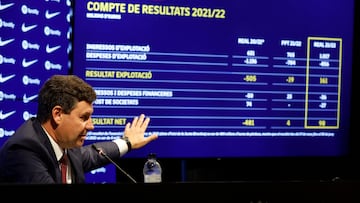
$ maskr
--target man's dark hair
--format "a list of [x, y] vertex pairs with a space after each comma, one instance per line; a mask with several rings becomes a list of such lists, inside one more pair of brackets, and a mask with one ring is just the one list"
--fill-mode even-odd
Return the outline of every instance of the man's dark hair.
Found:
[[41, 123], [43, 123], [51, 118], [52, 108], [57, 105], [61, 106], [63, 111], [67, 114], [69, 114], [75, 106], [76, 102], [85, 101], [90, 104], [96, 100], [96, 93], [92, 87], [87, 83], [83, 80], [77, 76], [73, 75], [54, 75], [46, 81], [42, 87], [39, 92], [38, 99], [38, 106], [37, 117]]

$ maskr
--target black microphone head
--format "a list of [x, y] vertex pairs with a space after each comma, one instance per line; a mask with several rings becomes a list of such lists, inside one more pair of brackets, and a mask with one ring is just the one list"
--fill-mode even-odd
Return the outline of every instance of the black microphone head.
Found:
[[91, 145], [93, 149], [94, 149], [98, 152], [100, 152], [100, 149], [95, 146], [97, 145], [93, 144]]

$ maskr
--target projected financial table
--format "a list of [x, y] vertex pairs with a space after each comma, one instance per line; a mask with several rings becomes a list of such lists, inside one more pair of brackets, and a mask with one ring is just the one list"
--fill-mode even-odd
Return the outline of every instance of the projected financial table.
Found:
[[[257, 130], [266, 130], [270, 133], [275, 132], [279, 135], [289, 129], [335, 129], [339, 127], [341, 77], [341, 59], [342, 39], [338, 38], [318, 37], [309, 37], [305, 40], [283, 39], [276, 41], [268, 41], [262, 38], [244, 37], [239, 37], [234, 40], [236, 46], [233, 54], [229, 55], [210, 53], [177, 53], [160, 50], [150, 44], [143, 45], [137, 44], [104, 44], [86, 43], [86, 57], [87, 65], [84, 77], [95, 87], [98, 97], [93, 107], [98, 109], [93, 117], [94, 124], [99, 128], [121, 128], [134, 113], [135, 109], [144, 112], [152, 117], [152, 125], [148, 127], [164, 136], [197, 135], [246, 135]], [[114, 109], [119, 109], [124, 115], [113, 115]], [[129, 113], [129, 117], [123, 116]]]
[[146, 157], [149, 152], [156, 152], [160, 157], [177, 158], [277, 157], [304, 156], [337, 156], [347, 154], [350, 134], [351, 103], [353, 70], [354, 38], [354, 0], [338, 1], [266, 1], [262, 0], [248, 1], [139, 1], [126, 0], [106, 1], [77, 2], [74, 10], [73, 73], [84, 79], [95, 88], [98, 97], [94, 104], [92, 120], [96, 128], [87, 134], [86, 139], [90, 142], [98, 140], [111, 140], [123, 135], [124, 126], [142, 112], [151, 119], [145, 135], [156, 134], [161, 138], [144, 148], [130, 153], [129, 157]]

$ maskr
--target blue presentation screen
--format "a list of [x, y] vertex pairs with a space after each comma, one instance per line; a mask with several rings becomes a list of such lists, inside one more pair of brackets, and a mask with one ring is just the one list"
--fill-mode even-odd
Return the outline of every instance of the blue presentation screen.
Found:
[[88, 134], [87, 141], [112, 140], [122, 135], [125, 124], [141, 113], [152, 118], [146, 134], [158, 133], [159, 139], [143, 148], [132, 152], [127, 157], [146, 157], [149, 152], [157, 153], [159, 157], [180, 158], [203, 157], [278, 157], [301, 156], [341, 156], [348, 153], [350, 120], [350, 107], [354, 27], [354, 0], [311, 0], [293, 1], [283, 0], [273, 1], [259, 0], [195, 1], [163, 0], [133, 1], [95, 1], [76, 1], [74, 9], [73, 71], [95, 87], [98, 97], [95, 102], [93, 120], [96, 129]]

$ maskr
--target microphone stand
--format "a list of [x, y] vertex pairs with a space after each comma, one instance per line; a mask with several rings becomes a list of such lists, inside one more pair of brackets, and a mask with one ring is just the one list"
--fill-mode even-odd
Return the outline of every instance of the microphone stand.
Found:
[[115, 165], [118, 170], [119, 170], [129, 178], [133, 183], [137, 183], [137, 181], [133, 178], [126, 172], [114, 161], [105, 153], [99, 148], [94, 145], [96, 144], [92, 144], [92, 148], [96, 150], [98, 153], [104, 157], [113, 164]]

